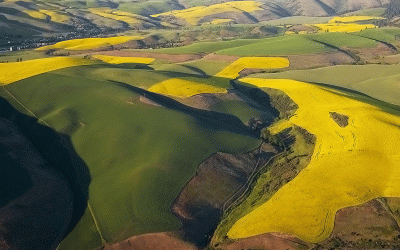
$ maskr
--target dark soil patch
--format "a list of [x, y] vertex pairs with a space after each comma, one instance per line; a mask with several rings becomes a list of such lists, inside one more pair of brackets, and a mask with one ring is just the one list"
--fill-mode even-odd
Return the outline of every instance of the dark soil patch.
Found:
[[302, 31], [309, 32], [314, 32], [318, 31], [318, 29], [312, 26], [298, 25], [294, 25], [292, 26], [287, 30], [290, 31], [297, 33]]
[[320, 67], [331, 66], [355, 63], [355, 60], [347, 54], [340, 52], [334, 52], [330, 53], [313, 54], [307, 55], [289, 55], [285, 56], [290, 60], [290, 66], [286, 70], [300, 69], [315, 68]]
[[124, 241], [111, 245], [106, 246], [99, 249], [104, 250], [155, 250], [153, 249], [162, 250], [198, 250], [198, 248], [182, 240], [182, 239], [179, 235], [172, 233], [167, 233], [163, 232], [161, 233], [156, 233], [140, 235], [132, 237]]
[[245, 186], [252, 173], [269, 160], [274, 155], [278, 152], [275, 148], [271, 147], [263, 147], [251, 153], [237, 155], [233, 155], [222, 153], [217, 153], [206, 159], [200, 166], [196, 174], [183, 189], [175, 201], [172, 207], [172, 212], [182, 221], [182, 229], [186, 238], [200, 246], [205, 246], [213, 233], [220, 219], [223, 209], [227, 207], [241, 195], [244, 191], [243, 186]]
[[208, 54], [203, 57], [204, 60], [222, 61], [233, 62], [240, 58], [241, 57], [236, 56], [224, 55], [222, 55], [211, 53], [212, 54]]
[[304, 242], [293, 236], [281, 234], [276, 234], [268, 233], [270, 234], [265, 234], [238, 240], [230, 244], [226, 245], [222, 245], [216, 248], [217, 249], [231, 250], [254, 249], [292, 250], [304, 249], [308, 249], [308, 244]]
[[369, 63], [377, 63], [381, 62], [381, 58], [387, 56], [394, 55], [398, 53], [393, 47], [395, 46], [391, 45], [389, 45], [381, 42], [378, 42], [377, 46], [376, 46], [372, 48], [361, 48], [357, 49], [355, 48], [351, 48], [351, 50], [359, 56], [362, 61]]
[[376, 199], [358, 206], [345, 208], [338, 211], [335, 220], [335, 226], [332, 235], [326, 240], [317, 244], [313, 249], [388, 249], [396, 249], [400, 244], [400, 233], [398, 225], [389, 211], [385, 207], [385, 202], [380, 199]]
[[334, 112], [330, 112], [330, 116], [340, 127], [344, 127], [348, 126], [348, 123], [349, 117], [345, 115]]

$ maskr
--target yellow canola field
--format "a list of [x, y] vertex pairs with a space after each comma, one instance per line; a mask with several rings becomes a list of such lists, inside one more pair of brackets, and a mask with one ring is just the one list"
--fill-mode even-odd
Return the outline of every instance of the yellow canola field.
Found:
[[346, 23], [327, 23], [325, 24], [313, 24], [312, 26], [319, 28], [321, 32], [358, 32], [363, 30], [368, 29], [376, 28], [376, 26], [372, 24], [366, 24]]
[[40, 12], [36, 10], [24, 10], [23, 12], [27, 14], [33, 18], [40, 19], [44, 19], [42, 20], [46, 19], [47, 15]]
[[140, 24], [141, 20], [137, 15], [127, 12], [120, 11], [114, 10], [107, 8], [92, 8], [88, 10], [94, 14], [104, 17], [119, 21], [122, 21], [128, 23], [129, 25], [133, 25]]
[[197, 25], [198, 21], [205, 17], [210, 15], [223, 13], [228, 12], [252, 12], [257, 10], [261, 10], [260, 5], [261, 7], [262, 3], [255, 1], [234, 1], [232, 2], [227, 2], [213, 5], [209, 6], [202, 6], [194, 7], [182, 10], [176, 10], [158, 14], [151, 16], [155, 17], [172, 15], [173, 17], [184, 19], [188, 23], [192, 25]]
[[[275, 128], [275, 132], [293, 124], [303, 127], [317, 137], [314, 154], [309, 165], [303, 170], [290, 182], [277, 191], [271, 199], [237, 221], [228, 233], [228, 237], [234, 239], [243, 238], [270, 232], [279, 232], [292, 234], [308, 242], [319, 242], [327, 238], [333, 230], [335, 215], [339, 209], [358, 205], [379, 197], [400, 197], [400, 111], [387, 108], [390, 113], [386, 113], [381, 108], [356, 100], [345, 94], [306, 83], [290, 80], [248, 79], [241, 80], [259, 87], [279, 89], [285, 92], [299, 107], [295, 115], [291, 117], [290, 122]], [[349, 116], [349, 125], [343, 128], [339, 126], [330, 117], [330, 112], [335, 112]]]
[[156, 93], [173, 96], [178, 97], [189, 97], [197, 94], [208, 93], [226, 93], [227, 91], [226, 89], [222, 88], [194, 82], [182, 79], [174, 78], [176, 79], [172, 79], [166, 80], [151, 87], [147, 90]]
[[24, 10], [23, 12], [34, 18], [41, 19], [46, 19], [49, 15], [51, 21], [59, 23], [64, 23], [70, 21], [70, 20], [69, 16], [65, 15], [62, 14], [55, 11], [49, 10]]
[[344, 17], [335, 17], [330, 20], [329, 23], [352, 23], [360, 21], [366, 21], [370, 20], [385, 19], [381, 17], [369, 16], [346, 16]]
[[64, 41], [51, 45], [46, 46], [36, 49], [37, 50], [61, 49], [72, 50], [84, 50], [93, 49], [124, 43], [133, 40], [139, 40], [143, 38], [144, 37], [136, 36], [118, 36], [120, 37], [98, 38], [92, 38], [76, 39]]
[[231, 78], [233, 79], [239, 76], [240, 71], [247, 68], [266, 69], [272, 69], [285, 68], [289, 66], [289, 60], [285, 58], [279, 57], [242, 57], [237, 60], [221, 71], [216, 75], [218, 77]]
[[69, 21], [71, 19], [68, 16], [61, 14], [55, 11], [47, 10], [38, 10], [42, 13], [51, 17], [51, 21], [60, 23], [64, 23]]
[[153, 62], [155, 60], [154, 58], [134, 57], [124, 57], [116, 56], [98, 55], [92, 55], [92, 57], [111, 64], [133, 63], [145, 64], [149, 64]]
[[54, 57], [52, 58], [45, 58], [13, 63], [0, 63], [0, 86], [2, 86], [27, 78], [36, 75], [59, 69], [75, 66], [82, 65], [87, 65], [93, 63], [89, 60], [75, 58], [63, 57]]

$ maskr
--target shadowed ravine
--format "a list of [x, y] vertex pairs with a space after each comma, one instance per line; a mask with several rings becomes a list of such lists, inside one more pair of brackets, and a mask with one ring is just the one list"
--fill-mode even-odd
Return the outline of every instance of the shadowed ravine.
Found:
[[0, 97], [0, 158], [2, 162], [0, 169], [1, 176], [0, 223], [0, 249], [34, 250], [55, 249], [61, 241], [76, 225], [86, 210], [90, 177], [87, 167], [74, 150], [69, 137], [59, 134], [52, 129], [38, 123], [36, 119], [20, 113]]

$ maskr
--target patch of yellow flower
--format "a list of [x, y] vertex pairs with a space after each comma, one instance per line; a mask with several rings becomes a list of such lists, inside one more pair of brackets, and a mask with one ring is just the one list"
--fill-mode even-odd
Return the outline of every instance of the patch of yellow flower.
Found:
[[50, 20], [54, 22], [61, 23], [69, 22], [70, 21], [70, 17], [68, 16], [55, 11], [42, 9], [40, 10], [24, 10], [23, 12], [34, 18], [45, 20], [44, 19], [48, 18], [46, 17], [50, 17]]
[[321, 32], [358, 32], [363, 30], [368, 29], [376, 28], [376, 26], [372, 24], [366, 24], [346, 23], [327, 23], [325, 24], [313, 24], [312, 26], [319, 28]]
[[279, 57], [242, 57], [237, 60], [221, 71], [215, 75], [218, 77], [231, 78], [233, 79], [239, 76], [240, 71], [247, 68], [264, 69], [274, 69], [285, 68], [289, 66], [289, 60], [285, 58]]
[[42, 20], [46, 19], [47, 15], [40, 12], [36, 10], [27, 10], [29, 9], [22, 11], [27, 14], [33, 18], [40, 19], [44, 19]]
[[[320, 242], [327, 238], [333, 230], [336, 211], [342, 208], [359, 205], [379, 197], [400, 197], [400, 145], [398, 141], [400, 137], [400, 111], [386, 107], [375, 106], [376, 102], [370, 98], [337, 91], [306, 83], [291, 80], [279, 79], [274, 80], [249, 78], [241, 81], [260, 87], [274, 88], [284, 91], [294, 102], [298, 104], [299, 108], [286, 124], [281, 124], [273, 131], [276, 132], [294, 124], [304, 128], [317, 137], [314, 154], [309, 165], [292, 180], [275, 193], [271, 199], [237, 221], [228, 233], [228, 237], [232, 239], [244, 238], [271, 232], [281, 232], [295, 235], [308, 242]], [[340, 127], [330, 116], [330, 111], [349, 116], [349, 124], [345, 127]]]
[[70, 17], [63, 14], [59, 13], [55, 11], [49, 10], [38, 10], [42, 13], [46, 15], [51, 17], [51, 19], [50, 20], [54, 22], [63, 23], [70, 21]]
[[93, 63], [92, 61], [83, 59], [64, 57], [54, 57], [50, 58], [45, 58], [26, 61], [21, 62], [5, 63], [0, 63], [0, 85], [3, 86], [26, 78], [40, 74], [55, 70], [74, 66], [83, 65], [87, 65]]
[[152, 15], [153, 17], [166, 16], [170, 15], [184, 20], [188, 23], [192, 25], [197, 25], [199, 20], [205, 17], [210, 15], [223, 13], [228, 12], [252, 12], [257, 10], [261, 10], [260, 6], [263, 4], [261, 2], [253, 1], [233, 1], [231, 2], [227, 2], [213, 5], [209, 6], [202, 6], [194, 7], [182, 10], [176, 10], [158, 14]]
[[156, 93], [163, 94], [171, 96], [180, 97], [189, 97], [197, 94], [208, 93], [226, 93], [227, 91], [226, 89], [205, 84], [197, 83], [192, 81], [176, 78], [172, 79], [166, 80], [151, 87], [147, 90]]
[[95, 58], [108, 63], [113, 64], [133, 63], [144, 64], [148, 64], [152, 63], [155, 59], [154, 58], [134, 57], [125, 57], [115, 56], [99, 55], [95, 54], [97, 55], [92, 55], [92, 58]]
[[328, 22], [331, 23], [352, 23], [360, 21], [366, 21], [370, 20], [385, 19], [381, 17], [369, 16], [348, 16], [340, 17], [338, 16], [333, 18]]
[[109, 8], [90, 8], [89, 11], [94, 14], [104, 17], [119, 21], [122, 21], [127, 23], [130, 25], [136, 25], [141, 23], [141, 21], [140, 16], [127, 12], [120, 11], [116, 10], [113, 10]]
[[113, 45], [120, 44], [133, 40], [139, 40], [143, 38], [144, 37], [136, 36], [117, 36], [119, 37], [99, 38], [92, 38], [76, 39], [64, 41], [51, 45], [46, 46], [36, 49], [37, 50], [61, 49], [72, 50], [86, 50], [93, 49], [110, 46]]

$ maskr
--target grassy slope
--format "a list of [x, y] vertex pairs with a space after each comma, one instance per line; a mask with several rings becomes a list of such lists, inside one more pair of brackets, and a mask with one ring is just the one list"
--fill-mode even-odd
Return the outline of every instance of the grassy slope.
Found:
[[231, 62], [222, 61], [208, 60], [197, 60], [199, 61], [195, 61], [182, 64], [187, 66], [194, 67], [204, 72], [205, 74], [210, 75], [214, 75], [221, 71], [223, 69], [231, 64]]
[[191, 45], [180, 47], [153, 50], [151, 51], [156, 53], [177, 54], [186, 54], [207, 52], [227, 55], [244, 56], [265, 56], [276, 55], [307, 54], [336, 51], [336, 48], [349, 47], [373, 47], [377, 44], [375, 40], [380, 40], [388, 42], [393, 42], [400, 33], [400, 29], [396, 28], [385, 28], [381, 29], [371, 29], [349, 34], [345, 33], [326, 33], [295, 35], [287, 35], [270, 38], [227, 41], [213, 42], [205, 42], [195, 43]]
[[400, 36], [400, 30], [399, 28], [395, 28], [389, 27], [390, 28], [371, 29], [365, 30], [355, 34], [355, 35], [373, 39], [390, 43], [396, 41], [396, 38]]
[[279, 73], [265, 74], [259, 74], [251, 77], [263, 78], [286, 79], [292, 79], [300, 81], [327, 84], [347, 88], [359, 91], [370, 96], [393, 104], [400, 105], [399, 95], [400, 96], [399, 80], [400, 78], [399, 69], [400, 71], [400, 65], [344, 65], [317, 69], [292, 71]]
[[[194, 116], [170, 109], [143, 104], [138, 101], [139, 96], [127, 89], [109, 82], [70, 76], [72, 71], [92, 71], [90, 67], [78, 67], [72, 69], [59, 71], [60, 73], [47, 73], [12, 84], [6, 87], [10, 92], [28, 108], [58, 131], [70, 135], [76, 150], [88, 166], [91, 172], [90, 201], [103, 236], [108, 241], [120, 240], [129, 236], [148, 232], [173, 230], [179, 227], [178, 221], [169, 212], [169, 207], [181, 189], [195, 172], [197, 166], [207, 157], [217, 151], [236, 153], [249, 151], [259, 145], [259, 140], [225, 131], [219, 127], [213, 127], [207, 123], [203, 123]], [[77, 235], [93, 235], [93, 225], [89, 226], [84, 225], [76, 230], [84, 230]], [[94, 241], [80, 242], [79, 249], [86, 249], [93, 246]], [[78, 242], [77, 238], [70, 237], [65, 244], [66, 248]], [[135, 77], [135, 79], [146, 79], [142, 74], [141, 78]], [[98, 66], [93, 66], [98, 70]]]
[[9, 53], [2, 55], [4, 54], [0, 54], [0, 61], [16, 62], [17, 58], [22, 58], [23, 61], [36, 59], [49, 57], [44, 53], [39, 52], [37, 51], [31, 50], [25, 51], [27, 50], [23, 50], [21, 51], [9, 52]]
[[306, 37], [311, 40], [314, 41], [320, 42], [324, 44], [328, 44], [332, 46], [340, 48], [343, 47], [372, 47], [376, 46], [376, 42], [373, 40], [367, 38], [356, 36], [351, 34], [336, 32], [334, 33], [323, 33], [307, 35]]
[[311, 41], [302, 35], [287, 35], [278, 37], [260, 40], [260, 42], [250, 45], [243, 46], [234, 48], [226, 49], [218, 51], [218, 54], [234, 55], [241, 56], [262, 56], [277, 55], [300, 54], [308, 54], [326, 52], [332, 51], [335, 49], [328, 48], [322, 44]]
[[225, 49], [238, 47], [251, 44], [257, 43], [260, 41], [256, 39], [248, 39], [244, 40], [242, 39], [238, 39], [240, 40], [229, 41], [213, 42], [209, 42], [195, 43], [187, 46], [172, 48], [161, 49], [157, 50], [153, 50], [153, 52], [156, 52], [170, 54], [184, 54], [195, 53], [210, 52], [210, 53]]
[[261, 111], [253, 108], [244, 102], [231, 100], [226, 100], [228, 101], [223, 101], [212, 106], [211, 110], [218, 112], [230, 114], [234, 115], [240, 119], [244, 123], [246, 123], [249, 119], [254, 118], [263, 114], [265, 113]]

